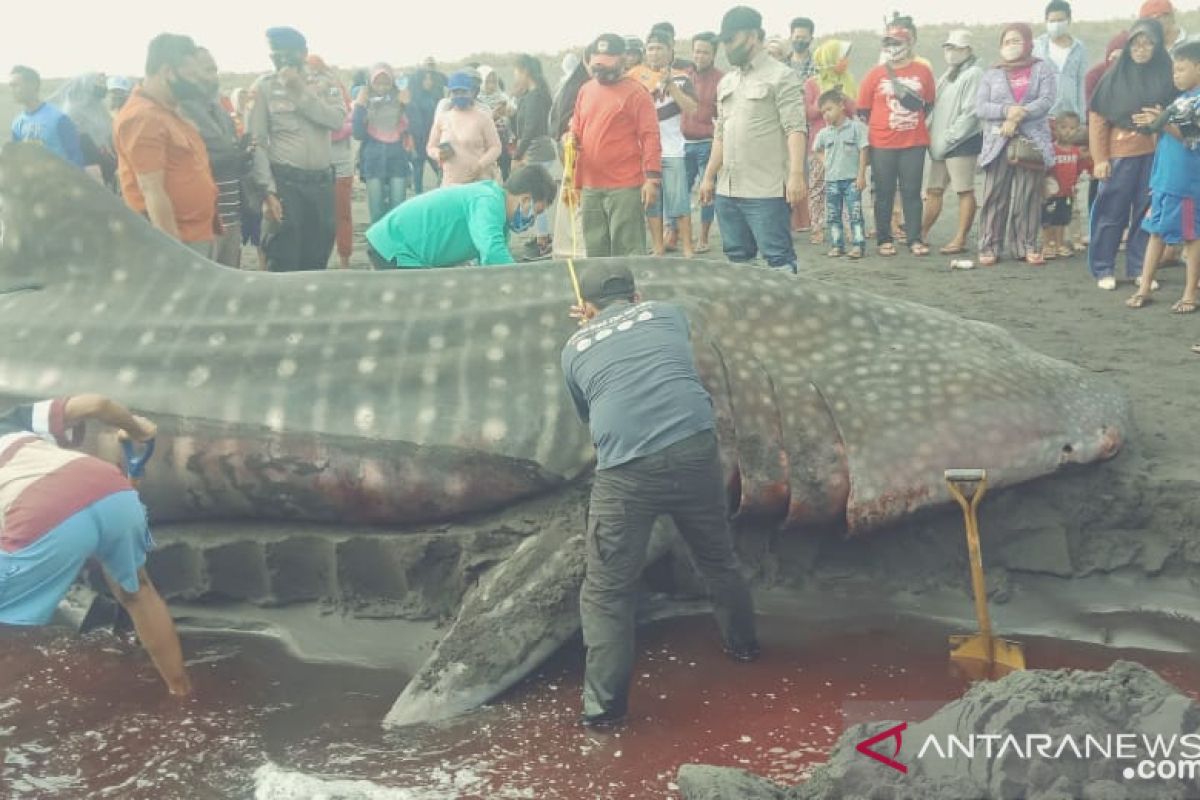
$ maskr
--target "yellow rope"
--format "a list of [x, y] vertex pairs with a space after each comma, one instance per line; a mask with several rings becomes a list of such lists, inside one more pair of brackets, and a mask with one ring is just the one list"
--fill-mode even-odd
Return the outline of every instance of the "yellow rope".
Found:
[[[567, 258], [567, 265], [578, 307], [582, 308], [583, 300], [576, 270], [572, 259], [578, 252], [574, 200], [574, 180], [577, 154], [573, 135], [566, 140], [563, 153], [564, 171], [563, 186], [571, 230], [572, 246], [571, 256]], [[584, 324], [582, 318], [579, 324]]]

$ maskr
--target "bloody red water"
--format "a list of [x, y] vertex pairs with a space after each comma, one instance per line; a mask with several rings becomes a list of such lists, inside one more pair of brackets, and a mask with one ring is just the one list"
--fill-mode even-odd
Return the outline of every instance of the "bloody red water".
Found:
[[[765, 657], [754, 665], [733, 664], [720, 653], [711, 624], [705, 617], [655, 623], [640, 632], [641, 651], [628, 726], [615, 734], [596, 734], [576, 727], [582, 659], [577, 645], [566, 649], [541, 671], [491, 707], [443, 724], [384, 732], [378, 724], [400, 687], [400, 678], [386, 671], [299, 663], [269, 639], [191, 638], [185, 643], [199, 696], [184, 705], [169, 700], [140, 651], [99, 636], [86, 641], [50, 632], [23, 633], [0, 642], [0, 785], [13, 797], [225, 798], [253, 796], [266, 762], [285, 785], [293, 774], [371, 781], [367, 786], [412, 790], [394, 796], [410, 798], [677, 798], [673, 779], [680, 764], [694, 762], [743, 767], [789, 784], [800, 780], [821, 760], [847, 724], [871, 718], [916, 721], [963, 692], [967, 684], [948, 669], [944, 628], [908, 623], [871, 632], [813, 636], [794, 621], [767, 617], [760, 622]], [[1200, 662], [1191, 656], [1117, 650], [1032, 638], [1026, 642], [1029, 667], [1103, 668], [1119, 657], [1138, 659], [1196, 698], [1200, 689]]]

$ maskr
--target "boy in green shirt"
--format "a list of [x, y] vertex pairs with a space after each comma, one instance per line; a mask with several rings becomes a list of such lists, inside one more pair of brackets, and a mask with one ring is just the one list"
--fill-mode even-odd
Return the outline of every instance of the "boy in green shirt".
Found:
[[481, 265], [511, 264], [514, 260], [506, 243], [509, 228], [518, 233], [528, 229], [536, 216], [552, 203], [557, 192], [555, 181], [540, 165], [529, 165], [515, 171], [503, 187], [491, 180], [442, 188], [415, 197], [394, 208], [366, 231], [369, 258], [376, 268], [430, 268], [456, 266], [475, 259]]

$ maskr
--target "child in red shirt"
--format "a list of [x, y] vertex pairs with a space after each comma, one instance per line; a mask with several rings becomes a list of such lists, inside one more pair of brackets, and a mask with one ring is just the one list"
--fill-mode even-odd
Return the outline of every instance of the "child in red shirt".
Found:
[[1063, 110], [1054, 120], [1055, 150], [1055, 166], [1047, 178], [1047, 199], [1044, 205], [1042, 219], [1044, 233], [1043, 240], [1043, 257], [1047, 260], [1074, 255], [1074, 251], [1066, 242], [1066, 230], [1071, 220], [1076, 186], [1081, 173], [1082, 155], [1080, 147], [1073, 143], [1080, 127], [1079, 116], [1072, 112]]

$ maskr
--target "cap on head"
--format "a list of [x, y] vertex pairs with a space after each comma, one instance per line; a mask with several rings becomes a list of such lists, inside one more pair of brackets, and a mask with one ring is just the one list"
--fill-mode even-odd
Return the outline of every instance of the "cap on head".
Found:
[[607, 33], [599, 36], [593, 43], [591, 47], [592, 53], [599, 55], [618, 56], [623, 55], [626, 49], [624, 38], [615, 34]]
[[296, 29], [284, 26], [270, 28], [265, 32], [272, 50], [307, 50], [307, 43], [305, 37]]
[[762, 30], [762, 17], [759, 12], [747, 6], [735, 6], [723, 15], [720, 31], [717, 37], [724, 42], [728, 42], [733, 36], [742, 31], [753, 30]]
[[579, 279], [581, 296], [586, 302], [594, 302], [629, 297], [636, 293], [636, 284], [632, 273], [628, 267], [607, 258], [589, 264], [583, 271]]
[[644, 53], [644, 44], [641, 39], [635, 36], [628, 36], [624, 38], [624, 46], [626, 52], [631, 52]]
[[949, 33], [942, 47], [969, 48], [973, 46], [973, 38], [971, 32], [965, 29], [956, 29]]
[[912, 33], [908, 28], [900, 26], [892, 25], [887, 28], [883, 38], [884, 41], [893, 40], [906, 44], [912, 44]]
[[673, 48], [674, 44], [673, 39], [665, 29], [659, 28], [655, 28], [646, 36], [646, 44], [660, 44], [669, 48]]
[[461, 70], [454, 73], [449, 77], [447, 86], [451, 90], [473, 90], [477, 84], [478, 79], [472, 76], [468, 71]]
[[1145, 19], [1154, 18], [1165, 15], [1170, 15], [1174, 14], [1175, 10], [1170, 0], [1145, 0], [1139, 11], [1139, 19]]

